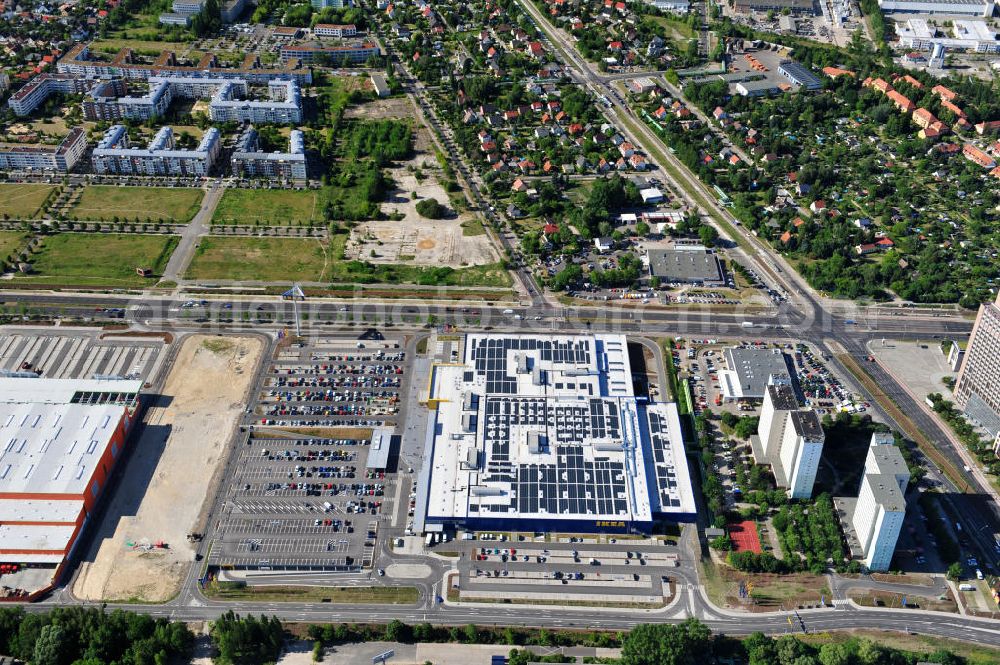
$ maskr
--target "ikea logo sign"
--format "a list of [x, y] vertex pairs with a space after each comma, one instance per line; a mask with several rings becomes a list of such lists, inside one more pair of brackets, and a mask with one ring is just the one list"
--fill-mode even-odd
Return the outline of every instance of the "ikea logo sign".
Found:
[[625, 528], [625, 521], [600, 521], [596, 521], [596, 527], [617, 528]]

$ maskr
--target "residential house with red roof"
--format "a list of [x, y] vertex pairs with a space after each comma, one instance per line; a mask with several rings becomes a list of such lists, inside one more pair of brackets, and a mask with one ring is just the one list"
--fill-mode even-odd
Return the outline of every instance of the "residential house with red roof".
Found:
[[996, 160], [991, 156], [977, 147], [967, 142], [963, 147], [963, 153], [966, 158], [983, 167], [991, 170], [997, 166]]

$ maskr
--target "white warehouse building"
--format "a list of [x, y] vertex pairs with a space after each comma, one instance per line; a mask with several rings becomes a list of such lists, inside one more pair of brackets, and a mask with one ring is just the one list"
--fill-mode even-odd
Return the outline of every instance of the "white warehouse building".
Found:
[[962, 15], [985, 17], [992, 16], [995, 6], [995, 0], [879, 0], [879, 6], [883, 13], [910, 13], [929, 14]]

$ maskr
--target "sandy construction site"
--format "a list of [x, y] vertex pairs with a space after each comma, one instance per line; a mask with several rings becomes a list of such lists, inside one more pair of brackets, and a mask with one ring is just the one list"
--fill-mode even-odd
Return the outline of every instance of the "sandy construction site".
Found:
[[195, 335], [185, 338], [159, 398], [154, 397], [145, 417], [146, 426], [136, 441], [123, 476], [100, 523], [94, 526], [95, 532], [89, 551], [84, 554], [73, 589], [74, 596], [88, 600], [131, 600], [155, 602], [168, 600], [177, 593], [194, 558], [195, 548], [185, 537], [194, 529], [206, 500], [211, 502], [219, 469], [234, 427], [244, 407], [247, 393], [263, 347], [261, 339]]

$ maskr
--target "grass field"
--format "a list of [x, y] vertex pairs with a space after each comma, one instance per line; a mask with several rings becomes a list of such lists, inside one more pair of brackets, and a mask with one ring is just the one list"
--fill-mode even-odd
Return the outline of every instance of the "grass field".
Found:
[[4, 259], [14, 253], [22, 249], [25, 243], [25, 234], [18, 231], [0, 231], [0, 260]]
[[347, 235], [335, 235], [330, 242], [312, 239], [209, 237], [202, 240], [186, 275], [188, 279], [224, 279], [248, 281], [295, 281], [314, 282], [419, 284], [424, 285], [505, 287], [511, 284], [509, 275], [498, 263], [454, 270], [402, 265], [374, 265], [342, 259]]
[[12, 219], [32, 219], [36, 217], [40, 207], [55, 186], [42, 184], [0, 184], [0, 215], [5, 215]]
[[93, 185], [84, 188], [78, 201], [69, 211], [69, 217], [85, 220], [112, 220], [115, 216], [124, 221], [131, 220], [137, 217], [141, 221], [145, 221], [147, 217], [155, 221], [161, 220], [166, 221], [173, 220], [181, 223], [189, 221], [199, 209], [204, 193], [201, 189], [193, 188], [122, 187]]
[[287, 586], [246, 586], [230, 583], [212, 583], [204, 589], [205, 596], [216, 599], [236, 601], [240, 600], [282, 602], [312, 602], [366, 604], [405, 604], [414, 603], [420, 598], [416, 587], [309, 587]]
[[34, 274], [15, 277], [14, 283], [23, 282], [96, 286], [125, 287], [152, 284], [152, 280], [138, 276], [135, 272], [135, 267], [149, 267], [155, 276], [161, 273], [179, 239], [171, 236], [128, 234], [59, 234], [44, 238], [41, 250], [33, 255]]
[[227, 189], [217, 207], [212, 222], [216, 224], [253, 224], [257, 222], [267, 225], [299, 225], [322, 221], [323, 217], [319, 194], [317, 190], [296, 191], [290, 190], [259, 190]]
[[870, 639], [885, 646], [903, 650], [930, 653], [940, 649], [945, 649], [965, 659], [968, 665], [991, 665], [1000, 662], [1000, 650], [936, 636], [909, 634], [887, 630], [852, 630], [854, 631], [822, 632], [812, 632], [795, 636], [800, 640], [818, 646], [828, 643], [839, 643], [855, 638], [863, 638]]

